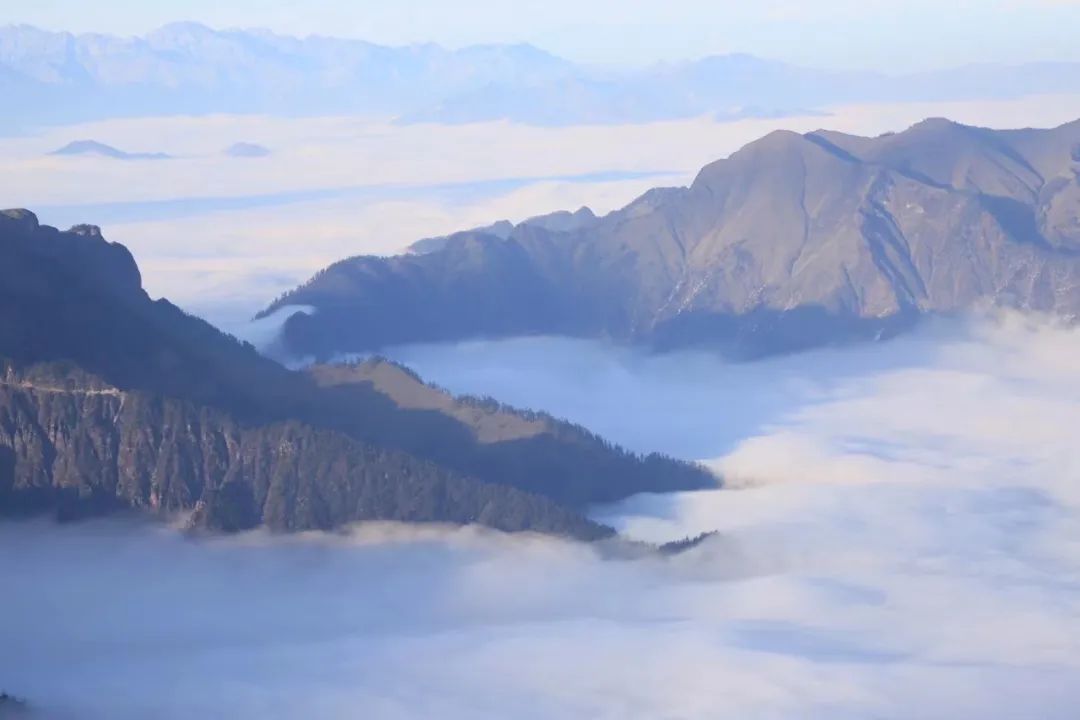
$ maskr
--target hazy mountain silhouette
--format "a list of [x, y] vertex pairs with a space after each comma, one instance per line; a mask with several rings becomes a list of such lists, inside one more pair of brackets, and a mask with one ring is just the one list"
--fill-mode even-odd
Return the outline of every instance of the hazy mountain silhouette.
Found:
[[170, 155], [163, 153], [132, 153], [123, 151], [103, 143], [92, 140], [78, 140], [69, 143], [51, 153], [53, 155], [96, 155], [121, 160], [152, 160], [169, 159]]
[[933, 118], [900, 133], [867, 139], [822, 130], [804, 135], [777, 131], [702, 169], [690, 187], [653, 189], [621, 210], [566, 231], [529, 221], [499, 235], [482, 230], [450, 235], [435, 251], [387, 258], [356, 257], [332, 265], [270, 306], [306, 305], [316, 312], [289, 318], [283, 340], [291, 352], [319, 357], [401, 343], [545, 333], [614, 338], [666, 347], [707, 344], [753, 353], [789, 350], [849, 337], [874, 336], [902, 329], [926, 313], [955, 313], [987, 302], [1075, 316], [1080, 309], [1080, 120], [1051, 130], [991, 131]]
[[225, 155], [238, 158], [256, 158], [269, 156], [272, 152], [264, 146], [258, 144], [245, 142], [238, 142], [229, 146], [223, 151]]
[[528, 45], [486, 45], [449, 50], [430, 44], [391, 48], [362, 41], [315, 36], [298, 38], [257, 30], [214, 30], [196, 23], [172, 23], [139, 38], [51, 32], [27, 26], [0, 27], [0, 91], [15, 111], [4, 116], [3, 123], [67, 122], [108, 117], [226, 112], [302, 115], [357, 113], [399, 117], [402, 122], [469, 122], [500, 119], [546, 125], [648, 121], [710, 114], [726, 119], [782, 116], [846, 102], [998, 98], [1037, 93], [1080, 91], [1080, 63], [1039, 63], [1016, 66], [978, 66], [901, 76], [809, 69], [741, 54], [723, 55], [620, 72], [580, 66]]

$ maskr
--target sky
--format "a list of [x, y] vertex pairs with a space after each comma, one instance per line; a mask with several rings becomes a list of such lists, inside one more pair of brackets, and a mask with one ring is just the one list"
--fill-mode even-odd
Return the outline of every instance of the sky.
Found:
[[54, 30], [91, 31], [128, 35], [141, 34], [170, 21], [195, 20], [216, 27], [264, 27], [284, 34], [320, 34], [361, 38], [389, 45], [432, 41], [451, 46], [493, 42], [529, 42], [569, 58], [589, 63], [622, 65], [691, 58], [716, 53], [745, 52], [814, 66], [909, 71], [980, 62], [1080, 60], [1080, 44], [1075, 43], [1075, 28], [1080, 26], [1080, 0], [955, 0], [944, 3], [927, 0], [817, 0], [813, 2], [766, 0], [751, 3], [728, 0], [527, 0], [460, 0], [454, 3], [443, 0], [234, 0], [226, 4], [213, 0], [103, 0], [89, 4], [80, 0], [0, 0], [0, 21], [32, 24]]

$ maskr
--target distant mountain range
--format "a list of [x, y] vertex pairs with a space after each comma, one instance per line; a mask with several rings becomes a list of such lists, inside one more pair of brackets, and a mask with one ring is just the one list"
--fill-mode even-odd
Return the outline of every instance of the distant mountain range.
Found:
[[900, 76], [808, 69], [745, 55], [727, 55], [624, 71], [602, 70], [581, 66], [528, 45], [483, 45], [450, 50], [431, 44], [392, 48], [362, 41], [314, 36], [298, 38], [257, 30], [216, 30], [194, 23], [174, 23], [141, 37], [57, 33], [26, 26], [0, 27], [0, 91], [10, 111], [0, 119], [7, 126], [70, 122], [108, 117], [225, 112], [300, 115], [351, 113], [396, 117], [402, 122], [467, 122], [498, 119], [545, 125], [650, 121], [713, 114], [724, 119], [805, 113], [839, 102], [996, 98], [1048, 92], [1080, 92], [1080, 63], [1042, 63], [1013, 66], [977, 66]]
[[269, 306], [268, 313], [294, 304], [315, 309], [287, 319], [282, 342], [289, 353], [320, 358], [397, 344], [533, 334], [555, 334], [610, 338], [664, 348], [706, 345], [748, 355], [792, 350], [848, 338], [875, 337], [903, 330], [924, 315], [952, 313], [991, 303], [1076, 317], [1080, 312], [1080, 120], [1051, 130], [994, 131], [931, 118], [901, 133], [869, 138], [824, 131], [805, 134], [777, 131], [702, 169], [689, 188], [657, 188], [605, 217], [562, 213], [512, 226], [506, 222], [421, 243], [412, 254], [393, 257], [355, 257], [336, 263]]
[[[160, 152], [128, 152], [95, 140], [77, 140], [68, 143], [48, 154], [62, 156], [74, 156], [87, 155], [103, 157], [119, 160], [161, 160], [170, 159], [174, 156]], [[237, 158], [258, 158], [270, 156], [271, 152], [268, 148], [258, 144], [243, 142], [237, 142], [223, 149], [221, 154], [228, 157]]]
[[592, 503], [612, 501], [638, 492], [707, 487], [716, 480], [702, 468], [663, 457], [633, 455], [580, 428], [542, 414], [513, 410], [490, 400], [452, 397], [400, 367], [381, 360], [293, 373], [164, 300], [152, 301], [142, 289], [139, 271], [126, 248], [106, 241], [96, 226], [82, 225], [65, 232], [43, 225], [28, 210], [0, 211], [0, 515], [54, 512], [67, 519], [118, 511], [158, 514], [190, 513], [192, 526], [231, 531], [264, 525], [275, 530], [325, 529], [360, 520], [477, 523], [508, 531], [532, 530], [589, 539], [606, 536], [612, 531], [586, 519], [582, 511]]

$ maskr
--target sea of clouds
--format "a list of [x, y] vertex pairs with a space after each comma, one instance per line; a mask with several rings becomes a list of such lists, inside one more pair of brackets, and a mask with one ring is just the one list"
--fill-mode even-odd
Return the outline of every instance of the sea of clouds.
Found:
[[[371, 718], [851, 719], [1074, 718], [1080, 703], [1080, 445], [1080, 331], [1047, 319], [1005, 315], [930, 323], [899, 339], [733, 365], [710, 353], [651, 354], [598, 342], [549, 337], [397, 348], [387, 352], [444, 387], [568, 417], [630, 448], [707, 462], [726, 478], [726, 490], [634, 498], [593, 512], [628, 538], [659, 542], [715, 530], [717, 536], [674, 557], [466, 528], [367, 526], [331, 536], [191, 538], [169, 527], [117, 521], [58, 526], [42, 521], [0, 523], [0, 689], [26, 698], [42, 717], [60, 720]], [[877, 134], [936, 115], [992, 127], [1050, 126], [1080, 117], [1080, 96], [985, 102], [883, 104], [828, 108], [828, 115], [722, 123], [710, 118], [614, 127], [540, 128], [500, 123], [402, 126], [372, 118], [201, 117], [106, 121], [0, 138], [0, 195], [58, 225], [90, 221], [134, 251], [151, 295], [163, 295], [264, 347], [272, 342], [284, 315], [249, 324], [250, 314], [324, 265], [351, 254], [396, 252], [420, 237], [586, 204], [608, 212], [655, 185], [688, 183], [699, 167], [776, 128]], [[48, 154], [71, 141], [88, 137], [133, 152], [168, 152], [170, 160], [132, 161]], [[228, 158], [221, 149], [240, 140], [269, 147], [266, 158]]]
[[192, 538], [163, 527], [118, 522], [57, 526], [42, 522], [0, 524], [0, 685], [57, 718], [625, 718], [839, 719], [1074, 718], [1080, 703], [1080, 415], [1080, 330], [1047, 319], [1005, 314], [929, 324], [902, 338], [736, 365], [707, 354], [649, 355], [596, 342], [539, 338], [396, 349], [391, 353], [452, 390], [485, 394], [571, 418], [637, 450], [655, 449], [710, 462], [730, 480], [728, 490], [639, 497], [594, 512], [630, 537], [658, 541], [714, 529], [720, 533], [687, 553], [667, 558], [530, 536], [508, 536], [472, 529], [366, 526], [338, 536]]

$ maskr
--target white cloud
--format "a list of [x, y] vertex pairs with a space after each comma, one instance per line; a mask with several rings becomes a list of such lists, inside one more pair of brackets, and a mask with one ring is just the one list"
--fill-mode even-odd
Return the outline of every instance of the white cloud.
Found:
[[1052, 477], [1061, 477], [1060, 492], [1069, 493], [1080, 461], [1072, 430], [1080, 421], [1080, 380], [1070, 359], [1080, 352], [1080, 331], [1048, 319], [1001, 312], [991, 318], [928, 322], [916, 333], [887, 342], [826, 349], [751, 363], [728, 363], [708, 353], [652, 355], [585, 340], [535, 338], [396, 348], [389, 351], [434, 381], [455, 391], [492, 395], [512, 404], [549, 409], [640, 451], [657, 450], [712, 462], [733, 479], [788, 482], [912, 480], [932, 482], [1026, 481], [1046, 486]]
[[603, 514], [633, 536], [664, 538], [715, 528], [721, 534], [683, 556], [627, 558], [626, 553], [534, 537], [510, 537], [475, 530], [368, 526], [349, 534], [190, 540], [167, 529], [115, 524], [51, 526], [39, 522], [0, 524], [0, 560], [6, 585], [0, 604], [0, 685], [49, 709], [71, 709], [79, 718], [416, 718], [868, 718], [1072, 719], [1080, 700], [1080, 465], [1073, 431], [1080, 421], [1080, 382], [1069, 360], [1080, 354], [1080, 329], [1006, 315], [991, 321], [938, 325], [889, 343], [816, 352], [747, 365], [729, 365], [707, 355], [644, 356], [595, 344], [539, 339], [401, 351], [439, 381], [583, 419], [631, 444], [714, 458], [775, 482], [722, 491], [633, 499]]

